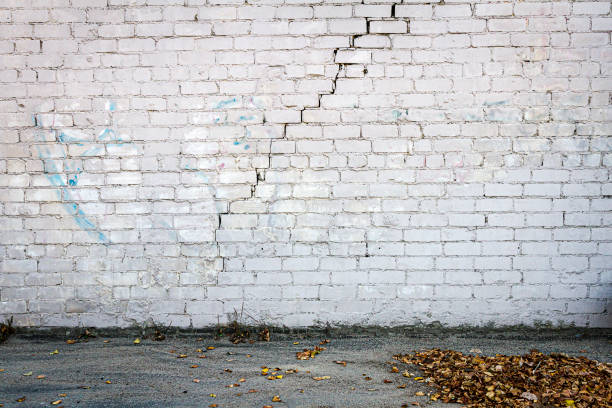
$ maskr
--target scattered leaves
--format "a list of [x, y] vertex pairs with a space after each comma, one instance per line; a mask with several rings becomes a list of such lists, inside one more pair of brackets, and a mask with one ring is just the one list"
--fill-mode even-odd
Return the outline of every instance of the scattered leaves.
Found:
[[296, 352], [296, 356], [298, 360], [307, 360], [313, 358], [322, 351], [326, 350], [326, 348], [317, 346], [313, 347], [315, 348], [309, 349], [305, 349], [301, 352]]
[[429, 382], [438, 388], [439, 392], [431, 396], [442, 401], [463, 404], [469, 407], [510, 407], [567, 406], [579, 408], [596, 407], [608, 407], [612, 391], [612, 366], [583, 357], [570, 357], [564, 354], [555, 353], [547, 355], [534, 350], [523, 356], [508, 356], [499, 354], [495, 356], [468, 355], [450, 350], [433, 349], [409, 355], [394, 356], [397, 360], [418, 366], [428, 378]]

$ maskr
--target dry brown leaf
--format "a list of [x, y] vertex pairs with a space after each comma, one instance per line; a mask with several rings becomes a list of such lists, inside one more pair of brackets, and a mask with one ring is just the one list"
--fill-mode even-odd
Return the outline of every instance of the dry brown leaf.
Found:
[[176, 357], [179, 358], [185, 358], [189, 356], [185, 354], [184, 354], [180, 354]]
[[200, 381], [200, 380], [196, 378], [192, 380], [194, 381], [192, 382], [196, 383], [199, 383]]
[[191, 368], [197, 368], [200, 366], [196, 364], [194, 364], [189, 367]]
[[320, 376], [316, 377], [311, 377], [316, 381], [327, 380], [331, 378], [330, 376]]
[[27, 399], [26, 398], [24, 395], [23, 397], [21, 397], [17, 399], [16, 398], [16, 402], [23, 402]]
[[345, 367], [347, 366], [347, 362], [345, 361], [334, 361], [334, 363], [341, 365]]
[[57, 400], [50, 403], [53, 405], [58, 405], [62, 402], [61, 398], [60, 400]]
[[280, 396], [276, 395], [272, 397], [272, 402], [281, 402], [281, 400]]
[[35, 379], [43, 379], [47, 377], [44, 375], [39, 375], [35, 377], [37, 378]]
[[71, 339], [65, 341], [67, 342], [65, 343], [70, 344], [74, 344], [78, 341]]

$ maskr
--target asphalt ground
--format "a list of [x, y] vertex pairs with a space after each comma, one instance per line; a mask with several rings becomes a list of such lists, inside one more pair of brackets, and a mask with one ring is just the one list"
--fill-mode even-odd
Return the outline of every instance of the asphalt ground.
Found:
[[[374, 336], [327, 337], [330, 343], [320, 344], [325, 338], [322, 333], [312, 335], [288, 334], [272, 336], [273, 341], [233, 344], [225, 337], [189, 335], [168, 336], [164, 341], [143, 340], [134, 345], [135, 334], [114, 335], [110, 337], [99, 336], [70, 344], [65, 340], [75, 337], [16, 334], [0, 345], [0, 403], [5, 407], [210, 407], [302, 407], [397, 407], [417, 401], [423, 407], [459, 406], [428, 400], [434, 389], [401, 374], [406, 370], [417, 376], [420, 371], [391, 359], [394, 354], [405, 354], [415, 350], [435, 348], [452, 349], [463, 352], [479, 351], [486, 355], [503, 354], [525, 354], [535, 348], [545, 353], [560, 352], [573, 356], [584, 356], [603, 362], [612, 361], [612, 342], [608, 333], [596, 335], [568, 334], [531, 335], [528, 330], [513, 336], [471, 336], [469, 331], [458, 334], [410, 336], [390, 333]], [[327, 348], [311, 359], [298, 361], [295, 353], [318, 346]], [[400, 372], [392, 374], [391, 365], [396, 365]], [[266, 375], [262, 375], [262, 367], [270, 368]], [[267, 379], [273, 374], [283, 378]], [[419, 390], [426, 395], [415, 396]], [[272, 401], [277, 395], [281, 402]], [[346, 365], [335, 363], [343, 360]]]

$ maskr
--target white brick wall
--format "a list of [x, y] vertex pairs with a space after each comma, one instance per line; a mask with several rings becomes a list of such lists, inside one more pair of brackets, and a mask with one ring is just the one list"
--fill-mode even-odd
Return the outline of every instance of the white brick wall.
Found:
[[610, 1], [397, 1], [263, 1], [255, 5], [233, 0], [2, 0], [0, 10], [0, 319], [13, 315], [24, 326], [126, 326], [147, 321], [197, 328], [226, 321], [228, 314], [242, 308], [261, 323], [293, 326], [319, 324], [407, 325], [439, 321], [446, 325], [523, 324], [549, 323], [609, 328], [612, 292], [612, 62]]

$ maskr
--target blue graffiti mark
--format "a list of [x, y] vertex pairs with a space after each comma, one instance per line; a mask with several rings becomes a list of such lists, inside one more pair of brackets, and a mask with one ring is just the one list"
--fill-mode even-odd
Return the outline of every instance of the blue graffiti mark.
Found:
[[98, 140], [106, 140], [121, 141], [121, 139], [116, 133], [113, 129], [107, 128], [105, 128], [98, 136]]
[[215, 109], [221, 109], [231, 105], [237, 102], [237, 98], [235, 97], [227, 100], [225, 100], [220, 101], [215, 105]]
[[249, 121], [254, 120], [257, 118], [253, 115], [248, 116], [242, 115], [240, 115], [238, 120], [239, 122], [242, 121]]
[[116, 109], [116, 103], [113, 101], [107, 101], [105, 106], [107, 111], [114, 112]]
[[244, 146], [244, 149], [247, 150], [250, 148], [250, 144], [249, 146], [248, 144]]
[[75, 174], [68, 178], [68, 184], [71, 186], [76, 186], [78, 181], [78, 175]]
[[58, 140], [62, 143], [75, 143], [78, 145], [82, 146], [85, 141], [85, 140], [72, 136], [68, 134], [63, 131], [60, 131], [58, 135]]
[[488, 106], [495, 106], [504, 105], [508, 103], [508, 101], [504, 100], [500, 101], [495, 101], [491, 102], [487, 101], [484, 102], [483, 105]]
[[[77, 173], [66, 175], [66, 182], [63, 178], [52, 156], [49, 147], [37, 145], [38, 156], [44, 163], [44, 169], [45, 175], [51, 185], [58, 188], [56, 192], [66, 212], [73, 217], [73, 219], [78, 226], [100, 242], [106, 244], [110, 243], [108, 238], [84, 212], [75, 201], [70, 189], [78, 184], [78, 178], [80, 173], [82, 173], [82, 169], [67, 162], [64, 165], [64, 170], [69, 171], [75, 167]], [[67, 151], [65, 143], [74, 143], [81, 145], [86, 141], [70, 135], [65, 132], [51, 128], [57, 134], [62, 158], [67, 158]], [[115, 130], [107, 128], [97, 138], [102, 139], [109, 138], [109, 140], [122, 141], [117, 136]], [[99, 146], [95, 146], [88, 149], [80, 155], [85, 156], [97, 155], [104, 148]], [[37, 115], [32, 115], [34, 127], [38, 129], [42, 128], [42, 122], [38, 119]], [[107, 105], [107, 109], [111, 112], [115, 110], [115, 106], [112, 102]], [[40, 133], [37, 135], [41, 142], [45, 141], [44, 136]]]
[[393, 110], [392, 113], [392, 114], [394, 118], [395, 119], [399, 119], [401, 116], [402, 114], [403, 113], [397, 110]]

